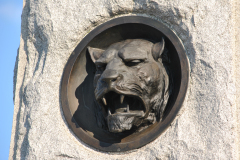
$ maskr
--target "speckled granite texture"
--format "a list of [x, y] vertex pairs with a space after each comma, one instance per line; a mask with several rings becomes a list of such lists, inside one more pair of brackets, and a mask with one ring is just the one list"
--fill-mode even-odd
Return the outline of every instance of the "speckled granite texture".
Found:
[[[115, 159], [143, 160], [148, 159], [185, 159], [224, 159], [239, 160], [239, 144], [238, 139], [239, 135], [239, 85], [238, 81], [239, 73], [239, 38], [239, 2], [222, 0], [186, 0], [182, 1], [176, 0], [169, 1], [165, 0], [77, 0], [70, 1], [66, 0], [24, 0], [22, 18], [21, 41], [15, 67], [14, 86], [15, 95], [14, 100], [15, 107], [9, 159], [102, 159], [106, 160]], [[127, 15], [138, 15], [152, 18], [164, 23], [174, 31], [182, 41], [187, 53], [190, 64], [190, 82], [187, 97], [179, 115], [171, 125], [159, 138], [139, 149], [125, 153], [106, 153], [97, 151], [87, 146], [75, 137], [67, 126], [62, 114], [60, 102], [60, 86], [63, 70], [70, 55], [82, 38], [98, 25], [114, 18]]]

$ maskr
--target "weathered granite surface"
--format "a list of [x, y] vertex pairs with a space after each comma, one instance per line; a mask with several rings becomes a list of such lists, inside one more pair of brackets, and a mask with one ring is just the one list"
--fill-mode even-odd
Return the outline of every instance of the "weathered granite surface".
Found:
[[[152, 0], [93, 0], [81, 1], [55, 0], [51, 1], [47, 0], [36, 1], [30, 0], [24, 0], [22, 18], [21, 41], [15, 67], [14, 86], [15, 95], [14, 100], [15, 107], [9, 159], [127, 159], [131, 160], [154, 159], [239, 159], [239, 139], [240, 133], [239, 126], [240, 96], [238, 79], [240, 75], [237, 68], [240, 66], [239, 49], [240, 42], [239, 37], [240, 30], [239, 17], [240, 11], [239, 2], [235, 1], [215, 0], [186, 0], [182, 1]], [[60, 103], [60, 83], [64, 67], [71, 53], [84, 36], [97, 26], [113, 18], [125, 15], [141, 15], [161, 21], [174, 30], [184, 44], [190, 64], [190, 80], [188, 96], [181, 112], [166, 132], [154, 141], [140, 149], [125, 153], [112, 154], [97, 151], [87, 146], [77, 139], [67, 126], [62, 113]]]

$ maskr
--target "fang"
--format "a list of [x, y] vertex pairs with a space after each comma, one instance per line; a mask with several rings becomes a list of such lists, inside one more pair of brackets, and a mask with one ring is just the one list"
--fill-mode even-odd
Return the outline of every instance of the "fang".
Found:
[[127, 107], [125, 111], [125, 112], [129, 112], [129, 105], [127, 105]]
[[105, 106], [107, 105], [106, 99], [103, 97], [102, 100]]
[[120, 98], [120, 103], [122, 104], [124, 99], [124, 95], [121, 95]]

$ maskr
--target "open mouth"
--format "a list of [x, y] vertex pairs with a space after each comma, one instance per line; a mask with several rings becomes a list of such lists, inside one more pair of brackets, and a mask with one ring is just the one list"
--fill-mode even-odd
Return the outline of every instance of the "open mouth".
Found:
[[140, 98], [136, 96], [130, 95], [119, 94], [113, 91], [111, 91], [102, 96], [103, 97], [97, 100], [103, 108], [107, 122], [108, 122], [108, 127], [110, 132], [121, 132], [125, 130], [129, 130], [133, 127], [131, 126], [138, 124], [144, 116], [146, 111], [144, 103]]
[[141, 99], [135, 96], [134, 96], [119, 94], [113, 91], [111, 91], [107, 93], [100, 99], [102, 100], [98, 100], [104, 109], [105, 112], [107, 116], [115, 114], [126, 114], [124, 115], [131, 114], [141, 114], [140, 112], [144, 113], [145, 111], [145, 107]]

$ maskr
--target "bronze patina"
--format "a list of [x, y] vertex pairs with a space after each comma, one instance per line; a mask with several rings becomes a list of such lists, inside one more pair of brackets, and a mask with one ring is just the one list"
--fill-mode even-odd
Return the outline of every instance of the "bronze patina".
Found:
[[88, 34], [79, 44], [71, 55], [67, 63], [63, 74], [61, 88], [61, 102], [63, 113], [68, 125], [76, 136], [82, 141], [90, 146], [102, 151], [113, 152], [126, 151], [138, 148], [154, 140], [171, 124], [181, 107], [185, 97], [187, 89], [189, 73], [188, 62], [183, 45], [173, 31], [161, 23], [149, 18], [138, 16], [127, 16], [114, 19], [99, 26]]
[[171, 86], [169, 83], [169, 76], [165, 66], [168, 62], [161, 57], [167, 57], [167, 53], [163, 56], [165, 44], [164, 38], [161, 42], [153, 43], [147, 40], [139, 39], [129, 39], [124, 41], [115, 43], [110, 46], [105, 50], [97, 48], [88, 47], [88, 52], [90, 53], [92, 61], [96, 64], [96, 72], [94, 78], [94, 87], [95, 99], [98, 105], [97, 107], [101, 108], [101, 113], [97, 113], [97, 121], [105, 123], [100, 125], [100, 127], [107, 128], [108, 131], [116, 133], [135, 128], [136, 132], [156, 122], [161, 120], [170, 94], [169, 89]]

